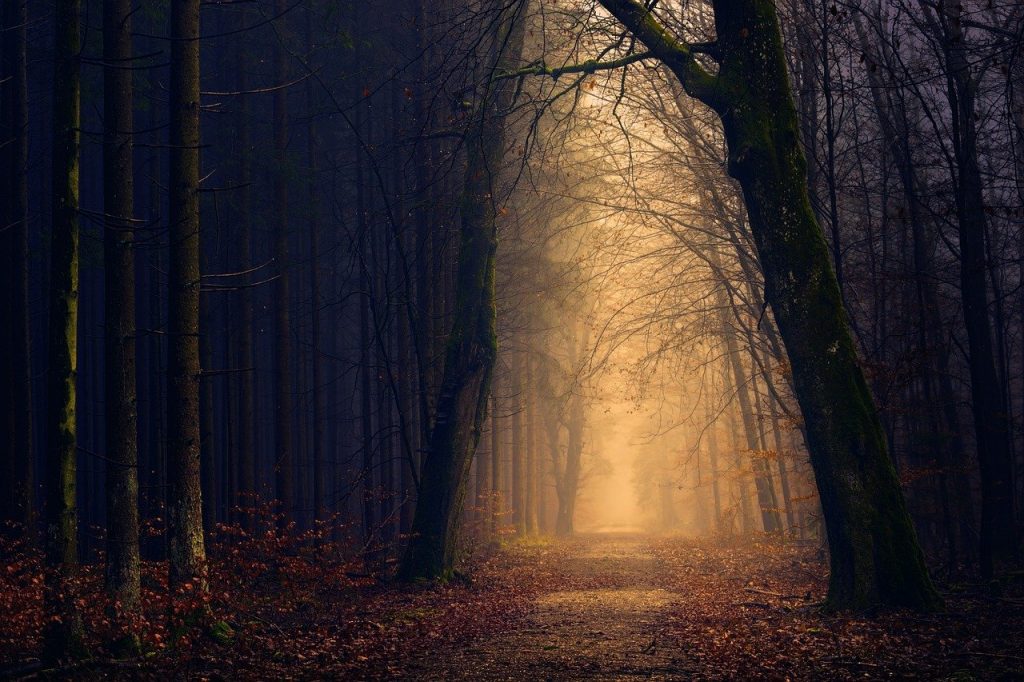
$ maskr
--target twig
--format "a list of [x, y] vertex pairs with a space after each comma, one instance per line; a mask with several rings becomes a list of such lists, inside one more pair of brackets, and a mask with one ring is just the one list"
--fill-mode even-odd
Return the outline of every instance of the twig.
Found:
[[748, 587], [744, 587], [744, 591], [773, 597], [785, 600], [801, 600], [805, 598], [798, 595], [787, 595], [780, 593]]

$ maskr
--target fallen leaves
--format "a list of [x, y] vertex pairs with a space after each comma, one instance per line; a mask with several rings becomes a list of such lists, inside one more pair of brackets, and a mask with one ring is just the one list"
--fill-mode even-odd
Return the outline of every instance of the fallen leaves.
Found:
[[[168, 627], [171, 608], [162, 562], [144, 564], [144, 612], [136, 623], [147, 655], [127, 662], [103, 657], [102, 644], [109, 636], [100, 565], [84, 566], [80, 576], [84, 618], [99, 656], [75, 672], [147, 679], [178, 677], [387, 679], [392, 678], [508, 679], [643, 676], [710, 679], [790, 679], [937, 678], [968, 674], [983, 679], [1013, 678], [1020, 669], [1024, 627], [1018, 614], [1023, 585], [1008, 580], [997, 598], [978, 587], [964, 586], [947, 596], [948, 613], [925, 616], [904, 612], [885, 612], [872, 617], [822, 614], [817, 607], [826, 590], [826, 567], [815, 559], [815, 548], [769, 542], [725, 546], [676, 538], [591, 536], [556, 542], [512, 542], [496, 554], [476, 555], [469, 567], [474, 581], [433, 587], [388, 585], [354, 559], [350, 546], [225, 528], [211, 552], [209, 607], [235, 631], [228, 644], [176, 620], [177, 632]], [[3, 547], [0, 569], [0, 672], [21, 669], [36, 656], [43, 621], [39, 556], [23, 547]]]

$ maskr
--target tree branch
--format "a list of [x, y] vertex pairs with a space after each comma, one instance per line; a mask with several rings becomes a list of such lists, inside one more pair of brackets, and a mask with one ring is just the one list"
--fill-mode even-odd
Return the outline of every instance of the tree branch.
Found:
[[[688, 94], [716, 110], [720, 110], [724, 103], [724, 94], [718, 83], [717, 78], [704, 69], [694, 58], [695, 51], [694, 47], [673, 37], [658, 21], [651, 10], [635, 0], [599, 0], [600, 4], [646, 45], [652, 55], [664, 62], [678, 78]], [[713, 46], [701, 43], [700, 51], [714, 57]]]
[[549, 67], [542, 61], [538, 64], [534, 64], [517, 70], [498, 74], [495, 79], [503, 79], [530, 76], [549, 76], [555, 80], [566, 74], [590, 74], [600, 71], [617, 69], [636, 62], [656, 58], [652, 51], [637, 53], [633, 53], [617, 59], [605, 62], [599, 62], [595, 60], [590, 60], [577, 64], [566, 65], [559, 67]]

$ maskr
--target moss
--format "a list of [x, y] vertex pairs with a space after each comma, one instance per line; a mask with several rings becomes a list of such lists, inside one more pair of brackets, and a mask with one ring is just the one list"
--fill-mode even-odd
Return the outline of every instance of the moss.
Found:
[[211, 639], [219, 644], [225, 645], [233, 642], [236, 634], [234, 630], [226, 621], [221, 620], [213, 623], [207, 628], [206, 633]]

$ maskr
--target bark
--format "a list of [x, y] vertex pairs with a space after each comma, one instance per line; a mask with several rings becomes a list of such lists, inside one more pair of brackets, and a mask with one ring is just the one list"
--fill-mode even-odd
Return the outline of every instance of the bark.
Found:
[[[5, 293], [0, 299], [0, 385], [8, 388], [0, 393], [0, 492], [0, 524], [15, 524], [30, 537], [34, 511], [32, 459], [31, 370], [28, 318], [28, 168], [28, 119], [26, 43], [27, 0], [13, 0], [3, 4], [1, 17], [3, 34], [0, 43], [0, 176], [4, 177], [0, 197], [0, 283]], [[0, 531], [18, 531], [12, 526]]]
[[930, 580], [887, 448], [875, 405], [860, 367], [825, 240], [808, 200], [806, 171], [775, 7], [770, 0], [714, 1], [718, 70], [714, 77], [700, 66], [689, 46], [674, 39], [643, 6], [631, 0], [600, 0], [602, 4], [672, 69], [688, 93], [711, 107], [721, 118], [729, 150], [728, 171], [741, 185], [765, 281], [766, 298], [772, 309], [792, 366], [795, 392], [805, 420], [809, 450], [828, 531], [831, 566], [828, 606], [832, 608], [868, 608], [878, 605], [896, 605], [922, 609], [933, 609], [941, 602]]
[[79, 290], [79, 182], [80, 160], [80, 0], [60, 0], [55, 7], [52, 186], [53, 196], [49, 287], [48, 402], [45, 429], [47, 435], [46, 476], [46, 521], [44, 607], [49, 619], [44, 629], [44, 661], [85, 654], [83, 624], [76, 604], [78, 563], [76, 485], [77, 429], [76, 397]]
[[178, 0], [171, 5], [170, 123], [169, 127], [170, 163], [168, 295], [167, 336], [168, 340], [167, 422], [166, 426], [168, 483], [167, 522], [170, 588], [206, 591], [206, 558], [203, 532], [200, 471], [199, 385], [200, 381], [199, 333], [200, 251], [199, 189], [200, 169], [199, 147], [200, 83], [199, 44], [200, 0]]
[[135, 267], [134, 260], [133, 105], [132, 72], [128, 67], [132, 60], [131, 0], [107, 0], [104, 4], [103, 31], [104, 53], [104, 212], [106, 216], [104, 237], [105, 281], [105, 366], [107, 374], [105, 383], [107, 535], [106, 588], [109, 596], [120, 605], [118, 615], [131, 616], [140, 610], [140, 569], [139, 550], [136, 355]]

